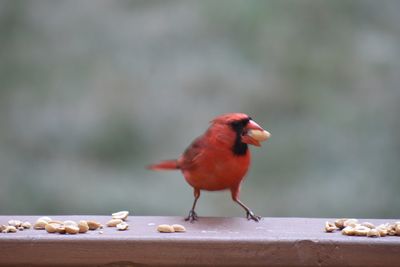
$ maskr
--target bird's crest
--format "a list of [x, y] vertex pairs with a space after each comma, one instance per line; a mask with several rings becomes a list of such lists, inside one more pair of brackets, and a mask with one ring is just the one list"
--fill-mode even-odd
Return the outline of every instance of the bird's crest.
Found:
[[249, 116], [243, 113], [228, 113], [226, 114], [225, 114], [218, 116], [211, 121], [210, 123], [228, 123], [234, 121], [238, 121], [244, 119], [248, 119], [249, 117]]

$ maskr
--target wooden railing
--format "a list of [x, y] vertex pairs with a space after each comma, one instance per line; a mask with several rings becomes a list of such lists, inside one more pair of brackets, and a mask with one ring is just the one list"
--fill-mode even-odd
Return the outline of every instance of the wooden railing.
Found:
[[[378, 238], [343, 236], [340, 232], [324, 233], [325, 219], [293, 218], [265, 218], [258, 223], [241, 218], [213, 218], [201, 217], [196, 223], [185, 223], [181, 217], [142, 217], [130, 216], [128, 221], [130, 228], [126, 232], [107, 227], [83, 234], [72, 235], [50, 234], [43, 230], [26, 230], [13, 233], [0, 233], [0, 266], [7, 266], [141, 266], [400, 266], [400, 236], [393, 236]], [[176, 223], [184, 225], [187, 231], [183, 233], [158, 233], [156, 227], [160, 224], [174, 224]], [[50, 216], [56, 220], [73, 220], [90, 219], [98, 221], [105, 225], [111, 216]], [[0, 216], [0, 224], [6, 224], [11, 218], [34, 223], [39, 216]], [[370, 222], [378, 224], [395, 220], [369, 220]]]

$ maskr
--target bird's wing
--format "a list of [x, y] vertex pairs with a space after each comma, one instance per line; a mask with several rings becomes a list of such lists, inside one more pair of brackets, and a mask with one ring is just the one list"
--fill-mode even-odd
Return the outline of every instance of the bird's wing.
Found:
[[207, 145], [201, 137], [199, 137], [192, 142], [190, 146], [186, 149], [181, 157], [180, 162], [179, 164], [181, 169], [185, 169], [187, 170], [193, 168], [199, 160], [204, 154]]

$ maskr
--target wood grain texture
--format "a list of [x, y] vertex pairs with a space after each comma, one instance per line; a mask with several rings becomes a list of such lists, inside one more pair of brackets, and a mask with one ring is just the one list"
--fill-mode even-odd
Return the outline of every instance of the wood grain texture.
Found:
[[[15, 233], [0, 234], [0, 266], [7, 266], [340, 266], [400, 266], [400, 236], [379, 238], [355, 237], [343, 236], [338, 232], [326, 234], [323, 230], [326, 219], [292, 218], [265, 218], [258, 223], [241, 218], [213, 218], [201, 217], [199, 221], [192, 224], [184, 221], [182, 217], [142, 217], [130, 216], [128, 220], [130, 227], [128, 231], [118, 231], [114, 228], [105, 227], [101, 235], [98, 230], [84, 234], [70, 235], [50, 234], [42, 230], [26, 230]], [[155, 230], [158, 224], [176, 224], [183, 224], [188, 231], [184, 233], [159, 233]], [[54, 220], [69, 220], [94, 219], [105, 225], [111, 216], [51, 216]], [[27, 220], [33, 223], [41, 216], [16, 216], [0, 216], [0, 224], [6, 224], [9, 219]], [[377, 224], [396, 221], [371, 219], [370, 222]]]

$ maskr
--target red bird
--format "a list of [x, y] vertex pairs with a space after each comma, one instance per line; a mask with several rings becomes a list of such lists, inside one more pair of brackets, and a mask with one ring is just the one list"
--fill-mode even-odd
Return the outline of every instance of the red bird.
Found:
[[242, 113], [232, 113], [221, 115], [212, 120], [210, 126], [204, 134], [193, 141], [191, 144], [177, 160], [166, 160], [148, 167], [153, 170], [171, 170], [180, 169], [186, 180], [194, 189], [194, 202], [188, 216], [185, 220], [192, 222], [198, 219], [195, 208], [201, 190], [213, 191], [230, 189], [233, 201], [237, 202], [246, 212], [247, 219], [251, 219], [258, 222], [262, 217], [256, 215], [244, 204], [239, 200], [240, 186], [242, 181], [249, 168], [250, 162], [250, 152], [248, 148], [248, 144], [257, 146], [261, 146], [260, 141], [264, 141], [270, 137], [270, 133], [264, 130], [247, 115]]

